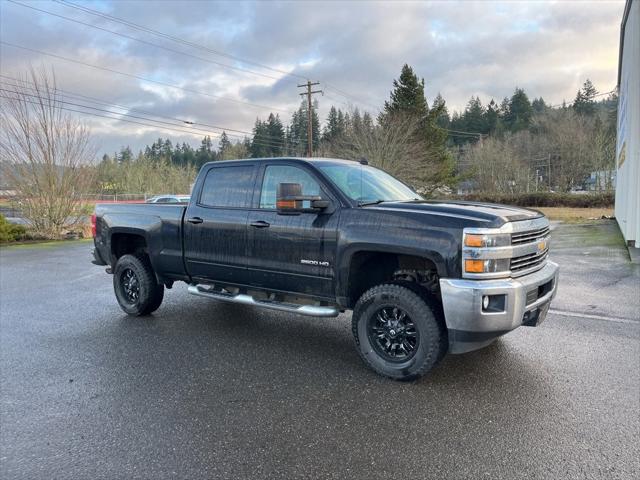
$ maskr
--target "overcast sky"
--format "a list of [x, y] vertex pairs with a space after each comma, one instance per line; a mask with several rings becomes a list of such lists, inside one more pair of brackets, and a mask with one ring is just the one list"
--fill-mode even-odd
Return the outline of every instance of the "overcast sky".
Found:
[[[249, 132], [256, 118], [278, 112], [285, 123], [300, 102], [297, 85], [304, 78], [320, 81], [327, 95], [318, 97], [323, 121], [331, 103], [343, 108], [356, 107], [374, 112], [383, 104], [403, 64], [408, 62], [425, 81], [428, 102], [440, 91], [450, 110], [462, 110], [471, 95], [479, 95], [483, 103], [511, 95], [516, 85], [525, 89], [531, 98], [541, 96], [551, 104], [571, 101], [586, 78], [590, 78], [601, 93], [615, 88], [620, 24], [624, 1], [488, 2], [310, 2], [104, 1], [72, 2], [205, 47], [195, 48], [51, 1], [15, 1], [121, 34], [114, 34], [28, 8], [6, 0], [0, 0], [1, 41], [130, 74], [127, 76], [0, 44], [0, 73], [13, 77], [24, 74], [30, 65], [54, 67], [59, 88], [147, 112]], [[199, 144], [203, 131], [193, 135], [83, 115], [91, 125], [99, 150], [111, 152], [123, 145], [130, 145], [135, 151], [159, 137]], [[188, 91], [163, 85], [176, 85]], [[121, 35], [146, 41], [140, 42]]]

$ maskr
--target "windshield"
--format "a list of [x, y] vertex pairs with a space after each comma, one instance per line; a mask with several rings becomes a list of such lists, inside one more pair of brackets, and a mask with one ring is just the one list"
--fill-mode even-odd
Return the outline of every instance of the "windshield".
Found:
[[420, 196], [409, 187], [385, 172], [373, 167], [354, 162], [351, 164], [318, 164], [317, 167], [330, 178], [343, 193], [360, 204], [375, 203], [382, 201], [395, 201], [422, 200]]

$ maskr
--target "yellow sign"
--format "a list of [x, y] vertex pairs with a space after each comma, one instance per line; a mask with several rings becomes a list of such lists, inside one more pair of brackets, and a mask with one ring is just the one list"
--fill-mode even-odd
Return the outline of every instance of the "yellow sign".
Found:
[[620, 154], [618, 160], [618, 168], [620, 168], [623, 164], [626, 158], [626, 142], [624, 142], [621, 148]]

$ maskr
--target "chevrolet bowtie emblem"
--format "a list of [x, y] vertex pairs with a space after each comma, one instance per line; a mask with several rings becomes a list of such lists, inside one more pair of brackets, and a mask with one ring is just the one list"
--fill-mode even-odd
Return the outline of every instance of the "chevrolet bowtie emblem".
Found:
[[539, 241], [537, 247], [538, 247], [538, 251], [541, 252], [545, 250], [546, 246], [546, 240], [541, 240], [543, 241]]

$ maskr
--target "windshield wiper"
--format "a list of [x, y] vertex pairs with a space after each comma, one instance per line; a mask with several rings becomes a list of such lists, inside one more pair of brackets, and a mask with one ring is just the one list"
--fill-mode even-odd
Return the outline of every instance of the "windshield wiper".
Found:
[[358, 206], [361, 207], [365, 206], [376, 205], [386, 201], [388, 201], [383, 199], [379, 199], [377, 200], [366, 202], [358, 202]]

